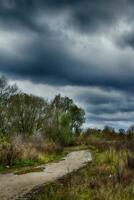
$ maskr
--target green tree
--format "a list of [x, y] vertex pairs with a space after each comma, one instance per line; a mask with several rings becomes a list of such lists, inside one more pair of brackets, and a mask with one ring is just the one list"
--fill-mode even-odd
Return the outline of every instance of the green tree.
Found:
[[134, 135], [134, 125], [132, 125], [128, 128], [127, 132], [129, 136], [133, 137]]
[[70, 139], [75, 136], [79, 135], [81, 130], [81, 127], [85, 119], [84, 116], [85, 116], [85, 112], [80, 108], [76, 105], [74, 104], [73, 100], [68, 98], [69, 97], [62, 97], [59, 95], [57, 95], [51, 103], [52, 117], [53, 136], [55, 139], [60, 138], [64, 138], [64, 140]]
[[22, 94], [19, 94], [15, 95], [10, 98], [10, 113], [12, 113], [15, 115], [11, 116], [10, 116], [12, 127], [13, 132], [29, 136], [33, 134], [42, 130], [42, 125], [44, 121], [46, 105], [44, 100], [43, 99], [32, 95]]
[[8, 109], [9, 107], [9, 100], [11, 96], [15, 95], [18, 91], [18, 89], [16, 85], [14, 85], [10, 86], [8, 83], [7, 79], [3, 76], [0, 79], [0, 134], [5, 134], [6, 136], [9, 132], [10, 128], [10, 121]]
[[73, 133], [77, 135], [79, 135], [81, 131], [81, 127], [85, 120], [85, 114], [84, 110], [80, 108], [76, 105], [72, 104], [74, 105], [71, 105], [70, 110], [72, 124], [71, 128]]

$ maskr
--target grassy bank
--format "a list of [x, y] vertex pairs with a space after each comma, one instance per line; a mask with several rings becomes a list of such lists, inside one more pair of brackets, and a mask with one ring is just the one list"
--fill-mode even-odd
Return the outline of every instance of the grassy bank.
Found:
[[61, 146], [57, 143], [52, 142], [43, 140], [42, 137], [38, 142], [36, 138], [36, 140], [30, 139], [27, 140], [20, 137], [15, 137], [11, 139], [4, 138], [0, 140], [0, 173], [4, 173], [17, 171], [21, 170], [25, 171], [30, 170], [34, 170], [34, 166], [35, 167], [39, 165], [58, 160], [62, 158], [65, 154], [64, 150], [63, 152], [63, 147]]
[[58, 153], [49, 154], [43, 153], [45, 154], [41, 156], [43, 156], [41, 160], [32, 160], [28, 159], [22, 160], [24, 159], [20, 160], [16, 160], [13, 164], [12, 166], [8, 166], [0, 165], [0, 173], [8, 173], [12, 172], [18, 174], [26, 173], [31, 172], [33, 172], [37, 170], [41, 171], [43, 170], [42, 166], [41, 168], [36, 168], [39, 166], [43, 164], [46, 164], [52, 162], [57, 161], [63, 158], [66, 154], [63, 150], [62, 152]]
[[87, 165], [87, 166], [75, 173], [71, 174], [66, 177], [51, 184], [45, 186], [41, 193], [32, 198], [32, 200], [74, 200], [133, 200], [134, 194], [134, 160], [133, 141], [126, 141], [126, 143], [119, 141], [115, 140], [110, 142], [108, 141], [95, 141], [90, 144], [90, 152], [92, 148], [93, 161]]

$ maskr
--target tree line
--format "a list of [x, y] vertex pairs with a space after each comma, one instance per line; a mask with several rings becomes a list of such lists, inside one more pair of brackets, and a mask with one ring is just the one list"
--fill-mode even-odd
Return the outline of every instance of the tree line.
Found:
[[9, 137], [13, 135], [21, 135], [25, 137], [29, 137], [36, 134], [41, 134], [45, 137], [55, 141], [58, 141], [62, 143], [69, 143], [74, 137], [79, 135], [81, 131], [82, 124], [84, 123], [85, 118], [85, 114], [84, 110], [78, 107], [73, 101], [73, 100], [67, 97], [62, 97], [59, 95], [55, 96], [53, 100], [49, 101], [37, 96], [27, 94], [20, 91], [16, 85], [10, 85], [5, 77], [0, 77], [0, 134]]
[[134, 125], [132, 124], [133, 125], [129, 126], [127, 130], [126, 130], [122, 128], [118, 129], [120, 130], [116, 130], [112, 127], [107, 125], [103, 127], [105, 128], [101, 129], [93, 128], [87, 128], [89, 129], [85, 130], [84, 134], [87, 135], [97, 135], [103, 138], [119, 138], [119, 136], [127, 137], [131, 139], [132, 138], [134, 137]]

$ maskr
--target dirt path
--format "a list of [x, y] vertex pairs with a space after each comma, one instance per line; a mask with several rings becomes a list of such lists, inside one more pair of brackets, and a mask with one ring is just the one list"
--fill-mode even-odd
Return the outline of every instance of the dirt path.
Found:
[[26, 174], [21, 175], [7, 174], [1, 174], [0, 177], [0, 200], [15, 200], [30, 192], [33, 188], [49, 182], [51, 182], [75, 170], [77, 170], [83, 166], [88, 162], [91, 160], [91, 155], [88, 150], [83, 150], [81, 151], [77, 151], [69, 153], [64, 159], [56, 163], [52, 163], [50, 164], [44, 165], [44, 170], [41, 172], [34, 172]]

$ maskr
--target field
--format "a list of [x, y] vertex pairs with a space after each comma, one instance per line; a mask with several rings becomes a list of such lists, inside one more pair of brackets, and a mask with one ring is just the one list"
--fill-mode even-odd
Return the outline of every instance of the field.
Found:
[[31, 198], [34, 200], [78, 200], [134, 200], [134, 153], [133, 138], [129, 139], [124, 136], [117, 136], [113, 139], [105, 139], [105, 140], [95, 136], [90, 137], [86, 138], [86, 144], [91, 152], [94, 160], [85, 167], [81, 169], [77, 172], [73, 173], [54, 183], [46, 185], [42, 188], [40, 193]]

